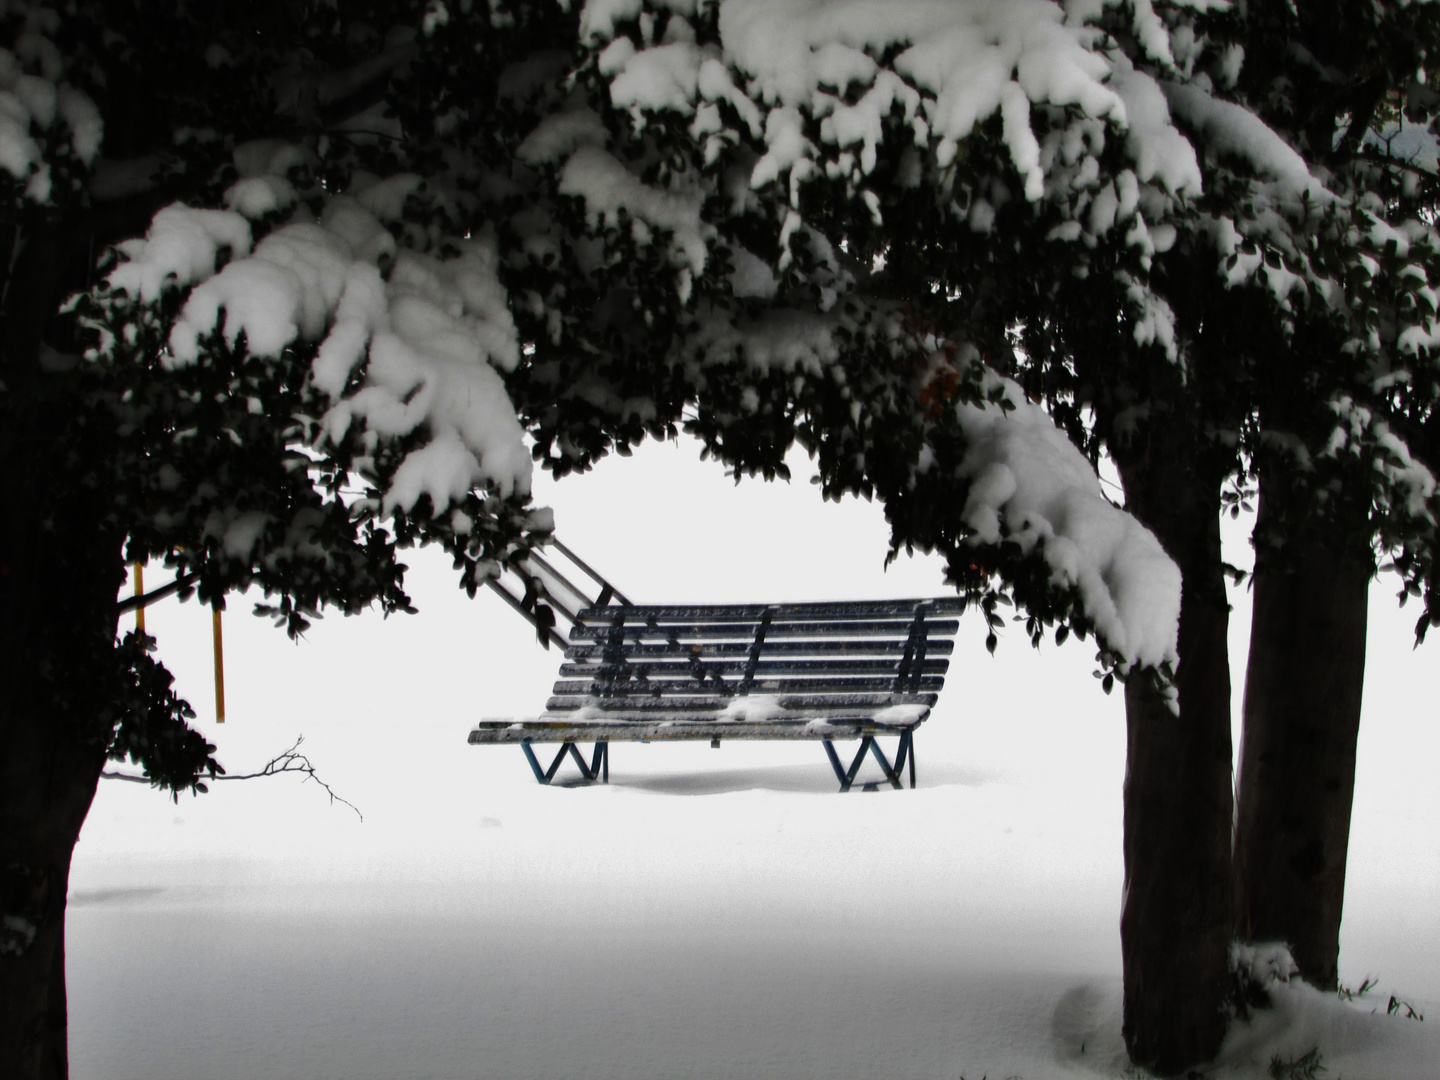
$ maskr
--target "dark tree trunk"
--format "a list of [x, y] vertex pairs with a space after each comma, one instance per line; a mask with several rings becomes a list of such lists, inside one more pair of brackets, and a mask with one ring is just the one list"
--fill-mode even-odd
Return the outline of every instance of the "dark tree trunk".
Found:
[[[104, 762], [115, 704], [107, 699], [114, 686], [106, 661], [113, 665], [116, 592], [120, 584], [119, 547], [94, 520], [84, 532], [73, 528], [81, 522], [72, 516], [54, 533], [39, 528], [39, 516], [17, 511], [36, 506], [24, 478], [9, 473], [0, 486], [4, 535], [0, 550], [0, 680], [5, 695], [0, 724], [0, 888], [4, 924], [0, 932], [0, 1075], [17, 1080], [63, 1078], [67, 1075], [64, 921], [72, 851], [92, 800]], [[52, 500], [44, 509], [59, 511]]]
[[10, 746], [0, 779], [5, 792], [0, 810], [0, 828], [6, 832], [0, 844], [0, 872], [3, 876], [5, 929], [0, 960], [0, 1072], [17, 1080], [61, 1080], [69, 1074], [65, 970], [65, 908], [72, 851], [97, 781], [104, 755], [91, 753], [65, 762], [56, 759], [71, 756], [56, 746], [35, 746], [36, 740], [23, 753]]
[[[119, 544], [109, 547], [107, 559], [92, 550], [105, 533], [95, 529], [80, 543], [56, 543], [29, 559], [12, 561], [15, 547], [7, 543], [1, 570], [7, 570], [0, 621], [0, 680], [5, 696], [0, 732], [0, 894], [4, 923], [0, 933], [0, 1075], [18, 1080], [67, 1076], [64, 921], [72, 852], [92, 800], [104, 761], [114, 703], [107, 700], [106, 653], [113, 653]], [[6, 511], [5, 531], [31, 532], [33, 540], [48, 540]], [[14, 485], [0, 483], [0, 499], [15, 495]]]
[[0, 680], [0, 917], [0, 1076], [22, 1080], [62, 1078], [67, 1074], [64, 921], [71, 855], [98, 783], [117, 710], [115, 669], [116, 594], [122, 581], [121, 536], [100, 463], [114, 438], [78, 421], [77, 381], [41, 372], [41, 336], [60, 295], [65, 262], [74, 240], [42, 227], [20, 243], [4, 299], [4, 319], [0, 323]]
[[1124, 993], [1123, 1033], [1132, 1062], [1161, 1075], [1172, 1075], [1213, 1059], [1225, 1034], [1231, 913], [1232, 763], [1227, 635], [1228, 609], [1220, 560], [1220, 483], [1203, 481], [1180, 454], [1168, 453], [1120, 464], [1128, 509], [1150, 528], [1180, 566], [1184, 578], [1176, 671], [1180, 712], [1177, 717], [1154, 689], [1137, 679], [1126, 685], [1127, 767], [1124, 794], [1125, 889], [1121, 923]]
[[[1336, 988], [1340, 929], [1365, 661], [1368, 588], [1373, 569], [1367, 560], [1343, 557], [1322, 545], [1296, 540], [1275, 558], [1258, 562], [1253, 585], [1253, 620], [1245, 688], [1235, 847], [1236, 934], [1244, 941], [1287, 941], [1304, 979], [1323, 989]], [[1263, 528], [1275, 500], [1262, 475], [1259, 516]]]
[[35, 519], [13, 510], [21, 483], [0, 482], [5, 537], [0, 562], [0, 680], [5, 696], [0, 734], [0, 893], [4, 922], [0, 932], [0, 1075], [17, 1080], [50, 1080], [67, 1076], [64, 921], [72, 851], [94, 795], [108, 744], [115, 702], [106, 699], [115, 686], [106, 663], [113, 651], [119, 546], [92, 520], [86, 533], [44, 534]]

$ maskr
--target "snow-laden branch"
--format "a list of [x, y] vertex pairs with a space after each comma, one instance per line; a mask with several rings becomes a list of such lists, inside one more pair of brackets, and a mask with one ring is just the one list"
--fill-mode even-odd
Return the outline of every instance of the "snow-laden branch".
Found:
[[[15, 13], [21, 15], [19, 31], [12, 45], [18, 52], [0, 47], [0, 168], [22, 186], [23, 200], [40, 205], [51, 203], [57, 181], [63, 182], [96, 160], [104, 133], [100, 112], [91, 98], [65, 81], [60, 53], [48, 35], [58, 27], [54, 12], [36, 9]], [[49, 135], [57, 129], [64, 132], [64, 140], [53, 140]]]
[[[168, 335], [167, 364], [174, 369], [201, 362], [203, 340], [218, 329], [233, 347], [243, 333], [249, 355], [272, 358], [299, 341], [318, 343], [312, 382], [331, 402], [320, 426], [324, 436], [338, 443], [359, 423], [372, 454], [382, 442], [424, 433], [423, 444], [407, 451], [383, 497], [383, 508], [409, 511], [424, 494], [439, 515], [475, 488], [491, 487], [505, 497], [529, 492], [531, 465], [517, 416], [498, 373], [518, 364], [519, 347], [504, 288], [497, 279], [494, 241], [484, 236], [452, 241], [448, 258], [399, 249], [385, 222], [396, 222], [421, 178], [404, 174], [328, 198], [317, 220], [306, 215], [274, 230], [252, 247], [251, 226], [242, 212], [171, 206], [159, 212], [145, 237], [120, 245], [121, 261], [106, 279], [113, 296], [153, 304], [167, 288], [188, 288], [187, 297]], [[227, 200], [258, 217], [294, 203], [294, 188], [284, 175], [296, 158], [284, 148], [267, 148], [266, 163], [232, 187]], [[255, 530], [254, 521], [239, 521], [225, 545], [239, 549]]]
[[[230, 358], [305, 356], [307, 398], [295, 421], [317, 454], [345, 445], [351, 463], [381, 486], [348, 509], [401, 516], [424, 502], [460, 536], [475, 523], [461, 504], [477, 489], [524, 497], [531, 477], [523, 423], [556, 470], [585, 466], [612, 446], [669, 431], [697, 401], [693, 428], [743, 468], [769, 470], [766, 456], [795, 436], [785, 417], [800, 414], [864, 465], [837, 469], [839, 488], [860, 491], [931, 437], [913, 356], [866, 325], [885, 283], [854, 251], [894, 231], [897, 253], [965, 251], [979, 274], [1017, 275], [1003, 255], [1054, 260], [1126, 329], [1118, 346], [1188, 364], [1179, 299], [1173, 306], [1151, 270], [1178, 242], [1230, 286], [1266, 288], [1283, 320], [1315, 299], [1343, 317], [1353, 299], [1353, 272], [1426, 246], [1341, 203], [1281, 138], [1224, 94], [1227, 79], [1193, 76], [1202, 45], [1176, 32], [1175, 12], [1137, 3], [730, 0], [722, 4], [596, 0], [579, 11], [580, 44], [474, 63], [475, 38], [497, 30], [469, 11], [430, 20], [394, 93], [407, 95], [396, 117], [434, 106], [464, 137], [397, 129], [394, 172], [382, 179], [356, 166], [349, 149], [264, 141], [238, 146], [225, 209], [166, 208], [144, 238], [123, 243], [108, 279], [111, 300], [153, 312], [177, 288], [161, 330], [163, 367], [177, 374]], [[1150, 534], [1103, 500], [1090, 467], [1022, 393], [988, 372], [979, 399], [963, 398], [953, 417], [955, 518], [975, 543], [1041, 567], [1125, 667], [1173, 662], [1179, 575]], [[248, 559], [273, 513], [236, 505], [217, 508], [204, 526], [231, 559]], [[1437, 339], [1427, 278], [1417, 284], [1414, 318], [1395, 326], [1400, 348], [1423, 353]], [[910, 237], [897, 212], [924, 200], [946, 238]], [[1243, 197], [1200, 204], [1206, 177], [1221, 169]], [[502, 101], [507, 125], [475, 145], [476, 119]], [[103, 329], [98, 353], [125, 348], [123, 319]], [[1331, 247], [1311, 251], [1311, 232], [1324, 214]], [[870, 457], [876, 432], [890, 429], [886, 460]], [[1111, 31], [1121, 24], [1143, 46], [1123, 45]]]
[[1150, 530], [1104, 497], [1094, 468], [1040, 406], [1027, 401], [1018, 384], [987, 371], [982, 382], [986, 404], [957, 403], [954, 410], [969, 444], [957, 473], [971, 482], [968, 497], [959, 515], [977, 544], [1015, 543], [1024, 554], [1037, 553], [1051, 569], [1053, 585], [1078, 589], [1085, 613], [1104, 643], [1122, 659], [1123, 670], [1179, 664], [1177, 648], [1182, 585], [1180, 570]]

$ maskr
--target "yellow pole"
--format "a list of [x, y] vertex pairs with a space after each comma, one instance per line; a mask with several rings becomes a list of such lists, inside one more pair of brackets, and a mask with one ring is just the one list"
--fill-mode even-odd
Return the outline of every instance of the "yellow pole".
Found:
[[217, 723], [224, 723], [225, 718], [223, 651], [222, 645], [221, 610], [217, 605], [213, 610], [213, 642], [215, 673], [215, 694]]
[[[143, 564], [137, 561], [133, 566], [134, 588], [134, 594], [137, 598], [143, 596], [144, 591], [143, 574]], [[144, 605], [136, 607], [136, 631], [142, 634], [146, 632]]]

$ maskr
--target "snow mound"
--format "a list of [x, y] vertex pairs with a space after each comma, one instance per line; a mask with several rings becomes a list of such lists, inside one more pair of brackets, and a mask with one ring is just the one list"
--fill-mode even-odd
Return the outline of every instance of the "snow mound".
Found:
[[[1384, 998], [1376, 1003], [1346, 1002], [1296, 979], [1267, 983], [1271, 1005], [1254, 1011], [1249, 1020], [1233, 1020], [1217, 1059], [1199, 1071], [1209, 1080], [1269, 1080], [1273, 1063], [1286, 1066], [1313, 1054], [1317, 1077], [1342, 1077], [1346, 1080], [1433, 1080], [1440, 1055], [1440, 1035], [1426, 1023], [1383, 1013]], [[1054, 1007], [1051, 1030], [1056, 1056], [1065, 1076], [1134, 1077], [1121, 1037], [1122, 993], [1120, 986], [1083, 983], [1064, 993]]]
[[1291, 1063], [1314, 1051], [1324, 1072], [1319, 1075], [1343, 1077], [1347, 1080], [1434, 1080], [1440, 1058], [1440, 1037], [1433, 1028], [1398, 1013], [1386, 1015], [1384, 999], [1347, 1002], [1296, 979], [1268, 983], [1269, 1007], [1255, 1010], [1250, 1019], [1233, 1021], [1215, 1063], [1217, 1080], [1238, 1080], [1269, 1075], [1270, 1062]]

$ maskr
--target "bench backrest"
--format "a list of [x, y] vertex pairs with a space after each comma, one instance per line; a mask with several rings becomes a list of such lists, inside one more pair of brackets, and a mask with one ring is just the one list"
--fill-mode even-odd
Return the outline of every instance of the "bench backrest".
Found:
[[894, 705], [933, 705], [946, 673], [962, 606], [958, 598], [891, 601], [715, 606], [657, 606], [613, 605], [581, 610], [547, 710], [564, 712], [599, 706], [605, 710], [720, 712], [740, 697], [775, 696], [785, 709], [878, 711]]

